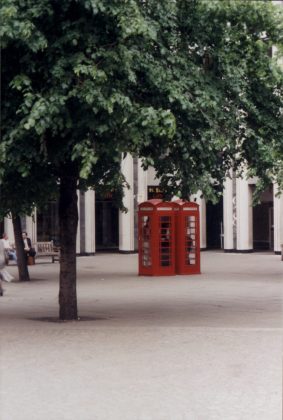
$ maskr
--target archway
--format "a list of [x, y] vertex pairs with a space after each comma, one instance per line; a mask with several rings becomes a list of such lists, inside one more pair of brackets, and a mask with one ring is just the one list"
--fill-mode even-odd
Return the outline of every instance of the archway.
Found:
[[96, 214], [95, 219], [96, 233], [95, 231], [96, 239], [96, 250], [101, 251], [114, 250], [119, 248], [119, 212], [118, 207], [114, 205], [111, 194], [100, 196], [97, 193], [96, 197], [95, 210]]
[[206, 223], [207, 245], [207, 249], [223, 249], [223, 199], [221, 198], [218, 203], [214, 204], [210, 202], [206, 202]]
[[273, 216], [274, 212], [273, 207], [273, 187], [271, 184], [270, 187], [263, 192], [260, 197], [260, 203], [253, 207], [253, 248], [255, 251], [266, 250], [274, 250], [274, 230], [273, 223], [274, 225]]

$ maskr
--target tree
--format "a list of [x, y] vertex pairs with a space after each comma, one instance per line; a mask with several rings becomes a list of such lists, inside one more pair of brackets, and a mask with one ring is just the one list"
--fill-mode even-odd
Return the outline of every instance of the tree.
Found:
[[[26, 256], [24, 250], [24, 245], [22, 237], [21, 216], [33, 214], [35, 206], [44, 206], [51, 197], [56, 197], [56, 189], [53, 182], [51, 173], [44, 170], [41, 165], [35, 165], [34, 163], [28, 176], [22, 176], [20, 171], [15, 169], [6, 161], [2, 169], [3, 177], [0, 186], [0, 218], [9, 217], [12, 219], [15, 241], [16, 250], [17, 254], [19, 281], [28, 281], [30, 280]], [[24, 161], [23, 151], [14, 150], [14, 158], [21, 157], [23, 163]]]
[[[0, 150], [0, 162], [5, 160], [11, 169], [29, 180], [34, 168], [39, 166], [56, 189], [59, 184], [59, 207], [61, 252], [59, 301], [61, 319], [77, 319], [75, 243], [78, 217], [76, 189], [92, 187], [97, 190], [110, 189], [117, 192], [117, 198], [121, 199], [123, 186], [127, 185], [120, 169], [121, 155], [128, 153], [143, 157], [144, 167], [152, 165], [156, 168], [162, 187], [168, 196], [179, 194], [182, 198], [201, 189], [207, 197], [214, 197], [217, 186], [222, 185], [229, 168], [240, 169], [244, 163], [265, 182], [276, 176], [274, 169], [282, 155], [282, 73], [276, 63], [270, 59], [268, 52], [272, 45], [282, 45], [281, 21], [277, 10], [270, 2], [244, 1], [165, 0], [161, 2], [154, 0], [63, 0], [59, 2], [52, 0], [7, 0], [1, 7], [2, 24], [3, 100], [2, 120], [3, 132]], [[41, 191], [51, 191], [43, 179]], [[0, 179], [4, 180], [6, 168], [0, 168]]]

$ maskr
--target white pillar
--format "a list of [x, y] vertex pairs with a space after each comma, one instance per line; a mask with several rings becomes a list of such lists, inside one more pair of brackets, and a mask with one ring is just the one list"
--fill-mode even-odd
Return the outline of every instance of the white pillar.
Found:
[[200, 205], [199, 209], [200, 221], [200, 248], [202, 249], [206, 249], [207, 247], [207, 234], [206, 227], [207, 229], [206, 222], [206, 202], [204, 198], [200, 199], [198, 204]]
[[33, 214], [33, 234], [34, 242], [37, 242], [37, 210], [35, 207]]
[[89, 191], [86, 191], [84, 197], [85, 195], [85, 252], [90, 254], [95, 253], [95, 192], [92, 190], [88, 190]]
[[126, 252], [134, 251], [134, 205], [133, 184], [134, 178], [133, 163], [133, 159], [131, 155], [127, 154], [126, 158], [122, 160], [121, 167], [123, 173], [131, 189], [125, 189], [123, 202], [125, 207], [128, 209], [128, 213], [119, 212], [119, 250]]
[[233, 217], [233, 179], [227, 178], [224, 184], [223, 199], [223, 210], [224, 244], [224, 250], [230, 251], [234, 249], [233, 231], [233, 226], [234, 222]]
[[141, 165], [141, 159], [138, 159], [138, 184], [137, 199], [137, 203], [139, 204], [147, 200], [147, 170], [144, 170]]
[[12, 218], [8, 217], [5, 217], [4, 220], [4, 231], [7, 235], [9, 239], [10, 243], [14, 243], [14, 232], [13, 227]]
[[236, 206], [237, 228], [237, 250], [244, 251], [251, 251], [253, 248], [253, 240], [252, 217], [252, 192], [251, 188], [248, 183], [246, 179], [237, 178], [236, 183]]
[[283, 193], [279, 196], [275, 197], [278, 192], [278, 187], [275, 183], [273, 188], [274, 194], [274, 250], [276, 253], [281, 252], [281, 244], [283, 244]]
[[28, 236], [31, 240], [32, 244], [36, 242], [37, 242], [37, 234], [36, 215], [36, 210], [34, 210], [34, 212], [32, 216], [26, 216], [26, 229], [25, 229], [28, 235]]
[[196, 199], [197, 204], [199, 204], [199, 208], [200, 228], [200, 247], [201, 249], [205, 249], [207, 248], [207, 244], [206, 223], [206, 202], [204, 198], [201, 198], [201, 192], [198, 193], [190, 197], [190, 200], [193, 201]]
[[81, 191], [77, 190], [77, 198], [78, 216], [78, 224], [77, 228], [76, 245], [76, 253], [80, 253], [80, 220], [80, 192]]

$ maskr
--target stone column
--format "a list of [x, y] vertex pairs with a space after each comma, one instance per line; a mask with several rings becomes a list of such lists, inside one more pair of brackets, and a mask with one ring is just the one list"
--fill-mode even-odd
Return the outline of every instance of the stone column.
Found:
[[202, 249], [206, 249], [207, 247], [206, 223], [206, 202], [204, 198], [201, 198], [201, 192], [191, 196], [190, 199], [192, 201], [196, 201], [199, 206], [200, 227], [200, 248]]
[[147, 200], [147, 171], [142, 168], [141, 163], [141, 159], [139, 159], [138, 162], [138, 184], [137, 199], [137, 203], [139, 204]]
[[227, 178], [224, 184], [223, 199], [223, 215], [224, 237], [224, 250], [228, 252], [234, 250], [234, 245], [233, 228], [235, 221], [233, 215], [233, 179]]
[[278, 187], [275, 183], [273, 189], [274, 193], [274, 248], [274, 252], [280, 254], [281, 252], [281, 244], [283, 244], [283, 193], [279, 196], [275, 196], [278, 192]]
[[79, 254], [80, 252], [80, 192], [81, 191], [77, 190], [77, 194], [78, 200], [77, 199], [78, 213], [78, 225], [77, 229], [76, 246], [76, 253]]
[[37, 233], [36, 214], [36, 208], [32, 216], [26, 216], [26, 229], [25, 229], [28, 235], [28, 236], [31, 240], [31, 241], [33, 245], [36, 241], [37, 243]]
[[236, 178], [236, 203], [237, 231], [237, 250], [244, 252], [251, 252], [253, 249], [253, 229], [252, 222], [253, 224], [252, 209], [252, 190], [248, 183], [246, 179]]
[[200, 248], [202, 249], [206, 249], [207, 247], [207, 241], [206, 222], [206, 202], [204, 198], [201, 198], [198, 204], [200, 205], [199, 209], [200, 215]]
[[131, 189], [125, 189], [123, 202], [125, 207], [128, 209], [128, 213], [119, 212], [119, 250], [122, 252], [134, 252], [134, 203], [133, 184], [134, 180], [133, 159], [131, 155], [127, 154], [126, 158], [122, 159], [121, 166], [122, 172], [126, 178], [127, 181]]
[[7, 217], [5, 217], [4, 220], [4, 231], [7, 235], [11, 244], [13, 244], [15, 242], [14, 239], [14, 233], [12, 219]]
[[94, 254], [95, 252], [95, 193], [93, 190], [89, 190], [85, 192], [85, 252], [88, 254]]

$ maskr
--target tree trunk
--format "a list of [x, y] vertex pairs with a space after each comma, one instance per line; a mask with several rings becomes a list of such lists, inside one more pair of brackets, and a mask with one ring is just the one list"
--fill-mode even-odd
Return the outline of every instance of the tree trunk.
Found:
[[59, 213], [60, 235], [60, 245], [61, 249], [60, 256], [60, 279], [59, 302], [59, 314], [60, 320], [78, 320], [76, 285], [76, 239], [78, 219], [77, 198], [77, 179], [75, 176], [67, 175], [67, 169], [66, 174], [61, 177], [60, 182]]
[[12, 220], [14, 233], [16, 250], [18, 267], [19, 281], [30, 281], [29, 273], [27, 265], [27, 261], [24, 249], [24, 245], [22, 237], [22, 235], [21, 220], [19, 215], [12, 215]]

